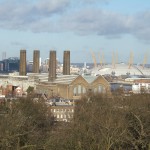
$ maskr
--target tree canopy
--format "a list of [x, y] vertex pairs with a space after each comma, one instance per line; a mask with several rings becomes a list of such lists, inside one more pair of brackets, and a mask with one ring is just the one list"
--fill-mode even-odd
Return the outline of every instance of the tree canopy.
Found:
[[141, 94], [124, 97], [116, 95], [111, 97], [106, 95], [94, 94], [87, 95], [86, 95], [81, 98], [81, 100], [76, 103], [75, 108], [74, 117], [71, 122], [55, 122], [53, 115], [43, 100], [40, 99], [35, 101], [33, 97], [22, 98], [0, 107], [7, 113], [1, 113], [0, 118], [0, 149], [5, 150], [14, 150], [12, 149], [21, 150], [19, 149], [28, 150], [35, 150], [39, 149], [48, 150], [112, 150], [150, 150], [150, 94]]

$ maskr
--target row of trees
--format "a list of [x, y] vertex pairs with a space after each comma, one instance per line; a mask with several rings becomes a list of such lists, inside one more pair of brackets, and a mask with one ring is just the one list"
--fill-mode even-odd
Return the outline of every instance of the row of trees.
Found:
[[150, 95], [146, 94], [140, 95], [132, 95], [128, 97], [122, 97], [116, 96], [111, 98], [106, 95], [92, 95], [88, 95], [82, 98], [82, 100], [78, 102], [75, 108], [75, 112], [73, 121], [69, 124], [64, 126], [62, 130], [58, 132], [54, 133], [53, 138], [49, 138], [49, 143], [48, 141], [47, 149], [74, 150], [150, 150]]
[[5, 150], [18, 150], [23, 149], [27, 150], [34, 149], [38, 149], [42, 148], [52, 129], [54, 119], [52, 115], [45, 104], [42, 100], [35, 101], [33, 98], [29, 97], [25, 98], [23, 98], [15, 100], [10, 102], [6, 102], [5, 104], [1, 105], [1, 110], [3, 110], [0, 116], [0, 149]]
[[34, 101], [33, 98], [29, 97], [22, 99], [17, 100], [8, 105], [1, 105], [1, 109], [5, 110], [6, 113], [0, 115], [0, 149], [5, 150], [35, 150], [39, 149], [48, 150], [112, 150], [150, 150], [150, 95], [146, 94], [138, 95], [132, 95], [128, 97], [123, 97], [115, 96], [110, 98], [106, 95], [92, 94], [87, 94], [76, 104], [75, 109], [74, 117], [72, 121], [68, 123], [56, 123], [54, 118], [50, 110], [42, 100]]

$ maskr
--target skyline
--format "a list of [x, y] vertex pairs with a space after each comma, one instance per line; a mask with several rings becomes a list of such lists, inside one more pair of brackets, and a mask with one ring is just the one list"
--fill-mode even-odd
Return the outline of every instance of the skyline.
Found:
[[[146, 0], [143, 1], [139, 0], [133, 0], [130, 2], [115, 0], [76, 0], [76, 2], [72, 0], [32, 0], [32, 2], [29, 0], [22, 1], [16, 0], [0, 0], [0, 39], [1, 43], [0, 48], [0, 55], [2, 59], [2, 52], [6, 52], [7, 57], [19, 57], [20, 53], [20, 49], [27, 49], [27, 60], [33, 60], [33, 50], [38, 49], [40, 50], [40, 55], [43, 60], [49, 56], [49, 50], [57, 50], [57, 58], [62, 62], [64, 50], [70, 50], [71, 58], [71, 62], [78, 62], [82, 63], [87, 62], [93, 62], [91, 51], [92, 50], [96, 56], [97, 62], [98, 64], [100, 61], [98, 55], [103, 53], [105, 61], [109, 63], [112, 62], [112, 56], [113, 52], [118, 53], [118, 62], [129, 62], [130, 52], [133, 52], [134, 56], [134, 63], [142, 63], [145, 55], [150, 51], [150, 2]], [[150, 63], [150, 53], [148, 54], [148, 63]]]

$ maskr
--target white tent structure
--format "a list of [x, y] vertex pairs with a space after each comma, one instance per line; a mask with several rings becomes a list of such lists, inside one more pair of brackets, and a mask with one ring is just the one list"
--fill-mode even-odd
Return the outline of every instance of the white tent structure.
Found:
[[115, 64], [115, 66], [113, 66], [110, 64], [111, 65], [107, 65], [100, 67], [96, 67], [91, 70], [91, 74], [95, 76], [100, 75], [111, 75], [118, 76], [123, 75], [138, 76], [150, 76], [150, 68], [144, 68], [141, 66], [133, 65], [129, 67], [129, 65], [124, 63], [119, 63], [121, 64]]

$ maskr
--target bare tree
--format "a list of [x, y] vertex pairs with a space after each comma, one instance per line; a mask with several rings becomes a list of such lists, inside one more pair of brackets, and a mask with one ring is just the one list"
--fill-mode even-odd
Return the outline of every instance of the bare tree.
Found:
[[44, 146], [44, 140], [48, 136], [48, 132], [52, 131], [53, 118], [52, 114], [50, 112], [45, 104], [45, 103], [40, 100], [35, 102], [32, 98], [28, 97], [28, 98], [16, 100], [11, 103], [10, 111], [8, 111], [8, 113], [4, 115], [0, 115], [0, 149], [6, 150], [9, 149], [14, 149], [18, 150], [23, 149], [37, 149]]

